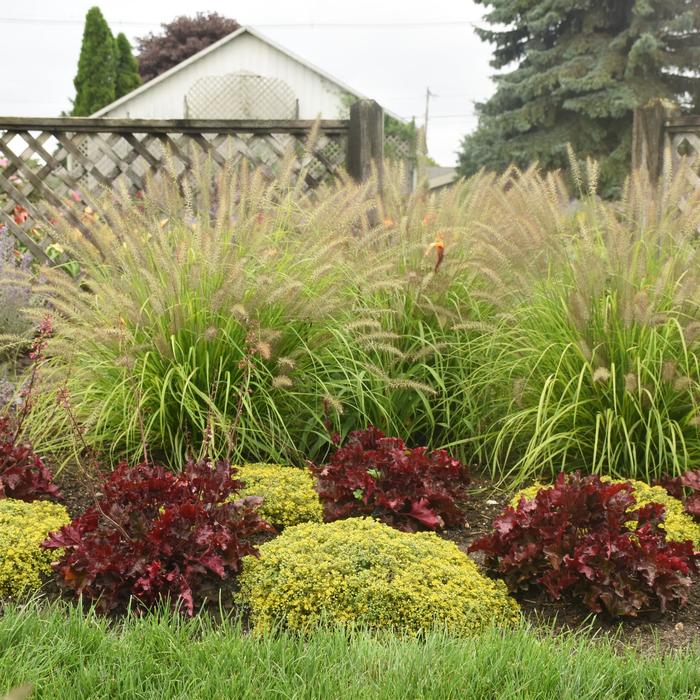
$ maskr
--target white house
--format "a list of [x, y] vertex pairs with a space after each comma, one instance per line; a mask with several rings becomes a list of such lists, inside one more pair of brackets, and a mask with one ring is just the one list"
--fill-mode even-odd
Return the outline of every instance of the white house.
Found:
[[242, 27], [95, 113], [93, 117], [153, 119], [315, 119], [320, 115], [326, 119], [347, 118], [350, 101], [367, 97], [249, 27]]
[[[179, 119], [264, 120], [273, 119], [284, 120], [347, 119], [352, 101], [369, 98], [249, 27], [242, 27], [91, 115], [98, 118], [161, 120]], [[100, 135], [86, 135], [74, 144], [103, 176], [113, 172], [115, 167], [123, 168], [131, 146], [123, 141], [105, 148]], [[279, 147], [286, 149], [293, 144], [295, 138], [281, 134], [275, 134], [276, 147], [267, 139], [253, 139], [246, 142], [245, 148], [256, 162], [271, 166], [279, 160]], [[220, 154], [232, 158], [238, 157], [240, 144], [232, 140], [216, 146]], [[140, 157], [128, 166], [141, 176], [150, 165]], [[92, 190], [97, 183], [93, 174], [85, 174], [79, 180]], [[160, 143], [152, 143], [147, 147], [153, 156], [160, 157], [163, 147]], [[330, 160], [344, 159], [343, 146], [337, 145]], [[400, 122], [404, 120], [385, 109], [385, 114]], [[215, 134], [205, 134], [204, 138], [212, 140]], [[75, 165], [73, 159], [69, 157], [69, 165]]]

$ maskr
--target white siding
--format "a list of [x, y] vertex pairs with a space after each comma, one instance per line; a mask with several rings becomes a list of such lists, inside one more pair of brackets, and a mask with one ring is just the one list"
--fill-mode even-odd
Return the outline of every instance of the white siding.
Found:
[[185, 118], [185, 96], [192, 85], [201, 77], [221, 75], [243, 71], [277, 78], [287, 83], [299, 101], [299, 119], [315, 119], [319, 114], [326, 119], [347, 118], [348, 109], [342, 99], [343, 92], [340, 87], [267, 43], [245, 32], [159, 82], [101, 115], [105, 117], [155, 119]]

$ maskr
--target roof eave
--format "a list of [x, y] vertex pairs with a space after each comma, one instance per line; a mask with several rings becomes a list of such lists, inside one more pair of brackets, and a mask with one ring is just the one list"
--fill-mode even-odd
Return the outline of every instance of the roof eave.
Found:
[[[246, 26], [241, 27], [207, 47], [187, 58], [163, 73], [90, 115], [95, 118], [103, 117], [114, 109], [125, 104], [135, 97], [145, 92], [171, 76], [241, 35], [247, 33], [274, 48], [349, 94], [359, 99], [370, 99], [308, 61], [298, 56], [284, 47], [271, 40], [256, 29]], [[384, 109], [385, 114], [400, 122], [406, 123], [404, 119], [391, 111]]]

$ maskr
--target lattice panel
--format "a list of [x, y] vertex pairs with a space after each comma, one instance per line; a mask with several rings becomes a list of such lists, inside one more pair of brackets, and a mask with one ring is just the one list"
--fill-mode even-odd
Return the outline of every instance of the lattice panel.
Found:
[[416, 155], [415, 150], [415, 146], [409, 141], [396, 134], [390, 134], [385, 137], [385, 154], [387, 158], [397, 160], [414, 160]]
[[50, 129], [40, 130], [9, 128], [0, 133], [0, 158], [7, 162], [0, 170], [0, 222], [39, 260], [48, 262], [47, 247], [51, 244], [50, 223], [56, 208], [76, 227], [89, 236], [90, 218], [85, 216], [87, 202], [94, 207], [99, 200], [93, 196], [117, 186], [135, 194], [144, 188], [147, 174], [167, 170], [182, 178], [190, 176], [195, 158], [208, 157], [218, 166], [232, 167], [244, 160], [272, 179], [283, 158], [291, 151], [294, 155], [296, 173], [305, 177], [305, 187], [315, 187], [324, 179], [335, 176], [345, 161], [346, 126], [322, 129], [311, 150], [306, 147], [306, 134], [300, 127], [266, 131], [251, 121], [249, 129], [212, 129], [211, 122], [199, 122], [208, 128], [197, 131], [193, 122], [189, 122], [187, 129], [179, 130], [144, 126], [148, 122], [135, 122], [132, 132], [123, 127], [101, 131], [100, 120], [81, 120], [86, 128], [92, 123], [91, 130]]
[[[673, 172], [681, 171], [680, 165], [682, 161], [686, 167], [682, 169], [686, 179], [693, 189], [700, 192], [700, 123], [699, 125], [682, 128], [675, 127], [671, 130], [667, 130], [666, 143], [670, 146]], [[687, 198], [682, 198], [679, 203], [679, 207], [684, 211], [687, 206]], [[700, 236], [700, 225], [697, 230]]]
[[674, 133], [671, 136], [671, 148], [675, 168], [682, 157], [690, 167], [687, 169], [687, 176], [690, 182], [695, 188], [700, 189], [700, 129], [695, 131], [688, 130], [684, 132]]
[[406, 188], [409, 192], [412, 189], [416, 170], [416, 143], [406, 139], [397, 134], [390, 134], [385, 136], [384, 150], [386, 159], [402, 162], [404, 167]]
[[187, 93], [185, 100], [187, 118], [202, 119], [294, 119], [298, 117], [298, 102], [295, 94], [285, 82], [276, 78], [245, 73], [236, 73], [218, 76], [208, 76], [198, 79]]

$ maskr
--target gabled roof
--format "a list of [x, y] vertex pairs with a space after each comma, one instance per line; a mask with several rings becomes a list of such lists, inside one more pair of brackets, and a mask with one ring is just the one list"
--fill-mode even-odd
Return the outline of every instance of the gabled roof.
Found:
[[[369, 99], [368, 97], [352, 88], [308, 61], [298, 56], [286, 48], [271, 40], [252, 27], [242, 25], [240, 28], [222, 38], [216, 42], [187, 58], [168, 70], [92, 114], [91, 117], [101, 117], [116, 107], [120, 106], [138, 95], [147, 91], [154, 86], [211, 53], [240, 36], [246, 33], [269, 45], [343, 90], [358, 99]], [[401, 122], [406, 120], [385, 109], [386, 114]]]
[[459, 179], [459, 175], [455, 167], [431, 166], [426, 169], [427, 171], [428, 189], [437, 189], [451, 184]]

